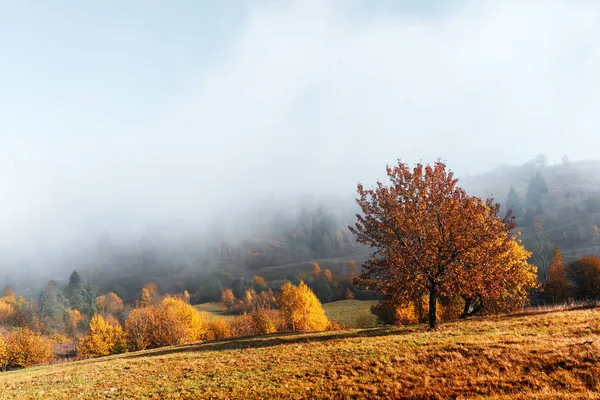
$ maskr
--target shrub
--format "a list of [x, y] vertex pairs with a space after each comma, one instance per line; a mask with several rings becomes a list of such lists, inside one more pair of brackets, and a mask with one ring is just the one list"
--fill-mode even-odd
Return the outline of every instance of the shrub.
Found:
[[159, 305], [133, 309], [125, 322], [125, 329], [131, 350], [138, 350], [193, 342], [209, 338], [208, 319], [202, 315], [192, 306], [180, 298], [166, 296]]
[[119, 323], [114, 318], [107, 321], [99, 314], [94, 314], [90, 322], [90, 329], [86, 335], [81, 339], [78, 348], [78, 353], [85, 357], [97, 357], [120, 353], [126, 350], [126, 345], [125, 336]]
[[209, 333], [208, 337], [212, 339], [221, 339], [228, 338], [232, 336], [232, 331], [229, 325], [226, 321], [220, 319], [216, 319], [209, 322], [208, 329]]
[[127, 318], [124, 325], [125, 329], [126, 339], [130, 350], [134, 351], [139, 350], [143, 350], [151, 347], [153, 343], [153, 334], [155, 322], [155, 311], [153, 307], [134, 308]]
[[206, 338], [207, 332], [208, 320], [199, 313], [194, 307], [178, 298], [167, 296], [163, 300], [157, 309], [158, 314], [156, 318], [155, 335], [155, 347], [181, 344], [199, 341]]
[[282, 288], [282, 293], [279, 300], [278, 306], [288, 325], [294, 331], [298, 330], [303, 331], [322, 331], [328, 328], [328, 320], [320, 302], [314, 293], [302, 281], [297, 287], [288, 282]]
[[2, 335], [0, 335], [0, 370], [4, 371], [8, 365], [8, 351], [6, 343]]
[[22, 328], [9, 332], [5, 340], [5, 354], [3, 365], [3, 369], [10, 367], [28, 367], [38, 364], [50, 362], [53, 358], [52, 346], [51, 342], [40, 334], [34, 332], [27, 328]]

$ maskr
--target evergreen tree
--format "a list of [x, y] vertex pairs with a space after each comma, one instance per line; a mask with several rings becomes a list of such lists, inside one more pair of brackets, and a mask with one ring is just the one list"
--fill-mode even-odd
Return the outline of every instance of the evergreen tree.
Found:
[[506, 208], [512, 210], [515, 217], [522, 217], [524, 213], [523, 209], [523, 205], [516, 191], [512, 185], [509, 190], [506, 202]]
[[69, 279], [69, 284], [63, 289], [63, 295], [68, 301], [71, 308], [76, 309], [90, 318], [94, 311], [93, 306], [95, 296], [94, 295], [89, 287], [85, 287], [78, 272], [77, 271], [73, 271]]
[[538, 170], [530, 182], [526, 194], [526, 217], [531, 220], [533, 217], [542, 213], [543, 211], [543, 207], [542, 203], [543, 195], [548, 193], [548, 187], [546, 182], [543, 176], [539, 170]]

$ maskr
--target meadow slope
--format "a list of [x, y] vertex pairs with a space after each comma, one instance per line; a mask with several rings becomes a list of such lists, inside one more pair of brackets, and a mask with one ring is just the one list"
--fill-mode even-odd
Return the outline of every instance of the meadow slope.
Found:
[[501, 399], [600, 398], [600, 309], [584, 309], [468, 320], [444, 324], [436, 331], [427, 331], [423, 325], [401, 328], [380, 328], [311, 334], [284, 334], [216, 341], [126, 354], [91, 360], [46, 366], [0, 374], [0, 399], [39, 399], [145, 398], [160, 399], [184, 398], [245, 399], [274, 398], [384, 398], [439, 399], [472, 398]]

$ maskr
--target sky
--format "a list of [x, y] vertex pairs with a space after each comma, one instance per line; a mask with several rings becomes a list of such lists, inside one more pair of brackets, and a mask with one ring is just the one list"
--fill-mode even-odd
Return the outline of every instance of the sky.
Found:
[[0, 250], [24, 249], [34, 253], [46, 243], [68, 243], [83, 232], [117, 230], [165, 219], [197, 220], [235, 208], [249, 200], [271, 195], [354, 193], [357, 181], [368, 184], [383, 176], [385, 165], [400, 159], [408, 162], [444, 160], [460, 177], [480, 173], [503, 164], [522, 164], [543, 152], [553, 163], [566, 154], [572, 160], [597, 158], [600, 111], [600, 3], [595, 1], [541, 0], [503, 1], [361, 1], [357, 0], [221, 1], [18, 1], [0, 0]]

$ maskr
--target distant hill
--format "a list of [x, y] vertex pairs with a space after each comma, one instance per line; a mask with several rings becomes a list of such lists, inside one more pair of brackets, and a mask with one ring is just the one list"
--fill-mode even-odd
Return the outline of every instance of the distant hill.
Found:
[[600, 224], [600, 160], [588, 160], [544, 166], [532, 161], [521, 166], [508, 166], [499, 168], [486, 173], [461, 180], [459, 184], [465, 188], [469, 193], [484, 196], [490, 195], [507, 207], [507, 197], [510, 187], [513, 187], [523, 204], [527, 201], [527, 192], [529, 184], [538, 170], [546, 181], [548, 193], [542, 195], [541, 212], [527, 216], [523, 211], [517, 217], [517, 229], [522, 232], [526, 243], [531, 240], [533, 234], [532, 225], [538, 223], [543, 233], [553, 245], [559, 246], [566, 260], [572, 260], [585, 255], [600, 255], [600, 236], [598, 228]]

